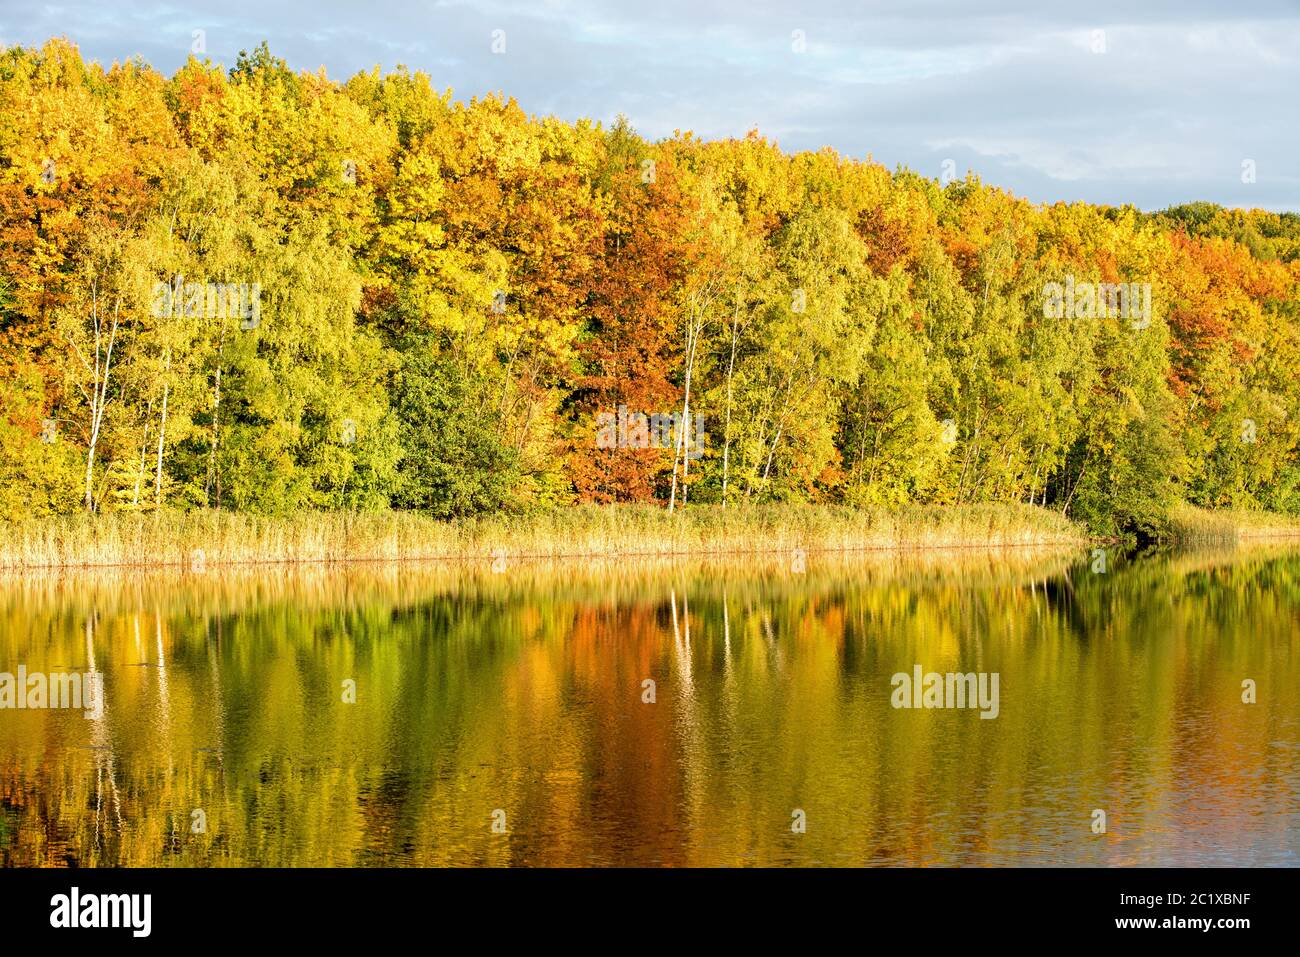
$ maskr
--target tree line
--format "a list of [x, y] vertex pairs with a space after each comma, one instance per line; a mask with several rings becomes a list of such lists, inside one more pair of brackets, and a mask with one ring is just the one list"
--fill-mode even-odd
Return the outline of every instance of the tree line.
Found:
[[[63, 40], [0, 52], [0, 519], [89, 511], [218, 508], [277, 515], [305, 509], [418, 509], [440, 517], [624, 500], [681, 507], [810, 501], [886, 507], [912, 503], [1029, 502], [1064, 511], [1101, 532], [1157, 530], [1174, 504], [1299, 511], [1300, 216], [1196, 203], [1159, 212], [1078, 203], [1032, 204], [970, 176], [948, 183], [825, 150], [787, 154], [759, 134], [708, 142], [686, 132], [650, 143], [621, 119], [611, 125], [530, 116], [499, 95], [459, 102], [422, 72], [361, 73], [344, 82], [290, 69], [263, 45], [227, 70], [193, 58], [169, 79], [138, 60], [102, 68]], [[1060, 309], [1060, 289], [1143, 289], [1142, 321], [1099, 300], [1087, 309]], [[600, 441], [616, 421], [675, 423], [670, 441]]]

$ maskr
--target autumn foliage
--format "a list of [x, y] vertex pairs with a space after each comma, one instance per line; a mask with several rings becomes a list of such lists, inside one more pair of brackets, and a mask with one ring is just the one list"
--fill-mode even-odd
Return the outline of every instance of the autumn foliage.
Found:
[[[1156, 213], [1081, 204], [1035, 205], [969, 178], [947, 184], [825, 151], [789, 155], [759, 135], [708, 143], [686, 133], [652, 144], [627, 127], [533, 117], [499, 96], [459, 103], [421, 72], [362, 73], [341, 84], [320, 73], [294, 73], [262, 46], [227, 71], [192, 59], [169, 80], [143, 64], [88, 65], [66, 40], [0, 52], [0, 519], [89, 511], [217, 508], [267, 514], [307, 509], [411, 508], [442, 516], [614, 501], [658, 502], [670, 507], [806, 501], [858, 504], [1025, 502], [1062, 509], [1104, 531], [1158, 528], [1177, 500], [1205, 506], [1300, 511], [1300, 314], [1300, 217], [1195, 204]], [[1150, 283], [1150, 322], [1109, 315], [1047, 319], [1043, 288], [1068, 276], [1080, 283]], [[194, 284], [257, 283], [261, 297], [257, 322], [204, 308], [157, 309], [157, 285], [178, 280]], [[619, 408], [693, 423], [666, 442], [602, 447], [596, 422]], [[679, 440], [701, 419], [705, 444], [695, 455]]]

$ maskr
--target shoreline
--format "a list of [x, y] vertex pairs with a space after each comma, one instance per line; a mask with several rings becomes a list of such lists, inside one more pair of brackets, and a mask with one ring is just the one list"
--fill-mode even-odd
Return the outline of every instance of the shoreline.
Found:
[[1230, 509], [1218, 510], [1204, 509], [1188, 505], [1181, 505], [1172, 511], [1168, 520], [1168, 538], [1173, 543], [1187, 545], [1210, 544], [1228, 544], [1256, 541], [1281, 541], [1300, 537], [1300, 517], [1268, 512], [1252, 512]]
[[[698, 505], [672, 515], [657, 506], [621, 505], [575, 506], [525, 515], [492, 515], [446, 521], [411, 512], [307, 512], [281, 517], [210, 511], [84, 515], [29, 520], [0, 527], [0, 575], [67, 569], [165, 569], [182, 572], [225, 567], [457, 562], [623, 560], [760, 557], [796, 553], [815, 555], [1081, 547], [1122, 542], [1090, 535], [1084, 527], [1052, 510], [1026, 505], [912, 506], [893, 509], [806, 505], [719, 507]], [[1171, 515], [1162, 541], [1176, 546], [1221, 545], [1300, 539], [1300, 519], [1275, 514], [1206, 510], [1181, 505]]]
[[578, 506], [521, 516], [500, 515], [445, 521], [403, 512], [351, 513], [310, 512], [281, 518], [213, 512], [87, 515], [15, 523], [0, 538], [0, 573], [76, 568], [170, 568], [178, 570], [235, 565], [285, 565], [401, 562], [739, 557], [802, 551], [806, 554], [851, 552], [1082, 546], [1094, 540], [1080, 526], [1054, 512], [1028, 505], [915, 506], [898, 509], [855, 509], [839, 506], [755, 506], [727, 509], [699, 505], [673, 515], [651, 505]]

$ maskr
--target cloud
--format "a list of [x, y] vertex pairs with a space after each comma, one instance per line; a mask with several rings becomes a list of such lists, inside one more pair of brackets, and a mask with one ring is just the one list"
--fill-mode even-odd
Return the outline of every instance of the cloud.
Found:
[[[1225, 5], [1207, 0], [1155, 0], [1136, 10], [1129, 0], [1101, 0], [1087, 5], [1036, 0], [988, 0], [975, 9], [964, 0], [833, 0], [795, 5], [764, 0], [707, 5], [694, 0], [451, 0], [362, 4], [332, 0], [286, 8], [245, 0], [179, 6], [134, 0], [108, 7], [89, 0], [72, 0], [53, 6], [17, 6], [0, 25], [8, 41], [36, 45], [52, 35], [67, 35], [90, 57], [107, 62], [138, 54], [168, 73], [185, 61], [194, 29], [205, 29], [208, 54], [226, 65], [264, 39], [296, 69], [325, 68], [338, 79], [375, 66], [425, 69], [439, 88], [450, 86], [461, 99], [501, 90], [532, 112], [606, 121], [623, 112], [643, 134], [657, 138], [685, 128], [708, 137], [740, 136], [755, 125], [790, 150], [826, 146], [937, 177], [944, 159], [1035, 201], [1084, 200], [1154, 208], [1197, 199], [1278, 209], [1300, 209], [1300, 176], [1292, 91], [1300, 87], [1300, 9], [1285, 0]], [[1257, 183], [1240, 183], [1241, 162], [1256, 161]], [[504, 31], [505, 53], [492, 53], [493, 30]]]

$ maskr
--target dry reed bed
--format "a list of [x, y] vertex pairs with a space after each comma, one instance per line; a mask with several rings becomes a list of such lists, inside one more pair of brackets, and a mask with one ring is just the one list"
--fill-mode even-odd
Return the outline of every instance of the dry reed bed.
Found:
[[1189, 506], [1182, 506], [1174, 510], [1170, 520], [1170, 536], [1174, 541], [1191, 544], [1206, 543], [1218, 544], [1300, 537], [1300, 518], [1272, 513], [1235, 510], [1207, 510]]
[[1085, 531], [1056, 512], [1028, 505], [997, 505], [910, 507], [894, 510], [798, 505], [731, 508], [695, 506], [673, 515], [650, 505], [578, 506], [525, 515], [441, 521], [413, 513], [304, 513], [281, 518], [210, 511], [58, 517], [0, 526], [0, 570], [103, 566], [192, 566], [262, 562], [283, 563], [518, 557], [620, 556], [692, 554], [737, 554], [805, 549], [809, 551], [953, 547], [1001, 547], [1085, 542]]

